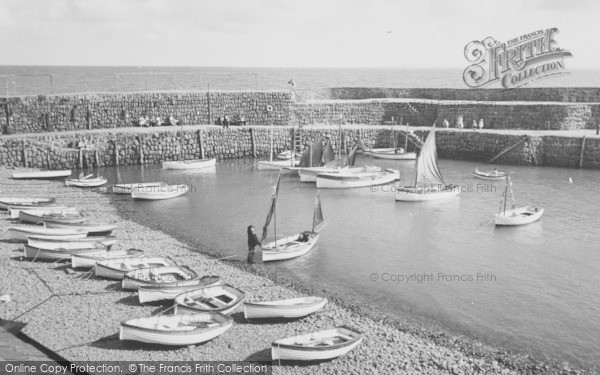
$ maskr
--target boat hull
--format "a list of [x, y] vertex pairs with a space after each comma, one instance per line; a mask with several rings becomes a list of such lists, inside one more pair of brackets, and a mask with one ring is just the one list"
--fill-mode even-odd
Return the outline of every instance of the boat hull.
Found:
[[13, 172], [12, 179], [52, 179], [68, 177], [72, 174], [71, 170], [53, 170], [43, 171], [17, 171]]
[[152, 182], [148, 183], [117, 184], [110, 187], [110, 192], [117, 194], [130, 194], [134, 190], [142, 190], [146, 188], [153, 187], [158, 187], [166, 184], [162, 182]]
[[[170, 285], [179, 284], [184, 285], [186, 284], [197, 285], [199, 277], [196, 273], [187, 267], [183, 266], [165, 266], [146, 269], [134, 270], [126, 274], [122, 281], [122, 289], [127, 290], [137, 290], [141, 286], [166, 285]], [[182, 280], [176, 280], [179, 276]]]
[[356, 173], [360, 172], [364, 169], [360, 167], [331, 168], [329, 167], [311, 167], [306, 168], [295, 168], [298, 172], [301, 182], [316, 182], [318, 173]]
[[[346, 354], [360, 344], [363, 338], [362, 334], [353, 330], [341, 328], [300, 335], [272, 342], [271, 351], [272, 360], [312, 361], [333, 359]], [[291, 342], [298, 342], [307, 341], [311, 339], [341, 338], [342, 336], [345, 342], [329, 346], [304, 346], [296, 344], [291, 344]]]
[[396, 192], [395, 201], [406, 201], [411, 202], [430, 201], [448, 199], [456, 196], [460, 194], [460, 188], [455, 185], [450, 185], [445, 188], [441, 190], [434, 191], [427, 189], [414, 189], [413, 187], [409, 187], [399, 188]]
[[162, 266], [174, 266], [175, 264], [172, 260], [162, 257], [133, 257], [129, 258], [124, 258], [112, 259], [96, 262], [94, 269], [95, 276], [117, 280], [122, 280], [127, 272], [141, 268], [148, 268]]
[[149, 200], [161, 200], [174, 198], [180, 196], [184, 194], [189, 190], [189, 186], [185, 185], [170, 185], [167, 187], [163, 186], [155, 188], [151, 187], [143, 189], [136, 189], [132, 190], [131, 195], [132, 199]]
[[42, 227], [36, 227], [32, 226], [27, 228], [19, 227], [9, 227], [7, 232], [11, 240], [19, 242], [28, 242], [28, 237], [33, 236], [44, 239], [54, 239], [59, 238], [70, 239], [83, 238], [87, 236], [87, 231], [68, 229], [50, 229]]
[[175, 303], [174, 314], [191, 314], [201, 312], [217, 312], [226, 315], [231, 313], [241, 305], [245, 298], [245, 293], [227, 284], [204, 287], [185, 292], [175, 297]]
[[21, 210], [19, 214], [19, 220], [22, 222], [36, 224], [42, 224], [46, 219], [50, 218], [55, 221], [76, 223], [80, 223], [87, 220], [82, 216], [75, 210], [50, 211], [35, 210], [27, 211]]
[[[260, 170], [280, 170], [287, 167], [292, 167], [292, 164], [290, 160], [283, 160], [279, 161], [261, 161], [257, 163], [257, 169]], [[294, 162], [294, 167], [299, 163], [295, 162]]]
[[365, 187], [390, 183], [400, 178], [400, 172], [387, 170], [380, 172], [364, 172], [352, 174], [350, 173], [336, 173], [338, 174], [328, 173], [318, 174], [316, 180], [317, 188], [354, 188]]
[[36, 206], [12, 206], [8, 206], [11, 219], [19, 219], [20, 217], [21, 211], [41, 210], [56, 211], [76, 212], [76, 208], [74, 207], [54, 205]]
[[0, 210], [8, 210], [8, 207], [12, 205], [22, 205], [26, 204], [31, 205], [46, 205], [55, 203], [55, 198], [30, 198], [24, 197], [10, 198], [4, 197], [6, 198], [0, 198]]
[[140, 286], [138, 289], [138, 294], [139, 302], [143, 303], [167, 300], [173, 300], [180, 294], [193, 290], [214, 285], [220, 282], [220, 276], [203, 276], [202, 278], [196, 279], [194, 284], [190, 283], [184, 285], [180, 284], [174, 285], [156, 285]]
[[94, 268], [97, 262], [110, 259], [115, 259], [133, 257], [138, 257], [143, 256], [143, 251], [134, 249], [123, 250], [113, 251], [107, 249], [105, 250], [95, 250], [95, 251], [83, 254], [74, 254], [71, 258], [71, 264], [72, 268], [78, 268], [89, 269]]
[[487, 180], [505, 180], [506, 178], [506, 173], [500, 172], [496, 175], [494, 173], [482, 172], [476, 169], [473, 173], [476, 178]]
[[295, 258], [306, 254], [314, 247], [320, 236], [318, 233], [314, 233], [310, 239], [306, 242], [299, 242], [297, 240], [301, 234], [296, 234], [277, 240], [277, 246], [275, 246], [275, 242], [265, 244], [262, 248], [262, 258], [263, 262], [285, 260]]
[[523, 225], [535, 222], [541, 218], [544, 212], [543, 208], [532, 206], [524, 206], [526, 207], [515, 208], [517, 209], [508, 210], [504, 213], [499, 213], [495, 215], [495, 225], [500, 226], [512, 226]]
[[65, 180], [65, 185], [69, 187], [97, 187], [106, 184], [108, 180], [104, 178], [91, 178], [89, 179], [69, 179]]
[[180, 170], [201, 169], [209, 167], [214, 167], [216, 164], [216, 157], [211, 159], [201, 159], [181, 161], [166, 161], [162, 162], [162, 169]]
[[71, 259], [72, 255], [77, 254], [83, 254], [88, 253], [96, 249], [83, 248], [63, 249], [45, 249], [39, 248], [25, 244], [24, 254], [26, 258], [40, 260], [66, 260]]
[[319, 297], [305, 297], [288, 300], [274, 301], [269, 301], [269, 303], [253, 302], [246, 302], [244, 305], [244, 316], [248, 319], [284, 318], [300, 318], [311, 314], [323, 308], [327, 303], [327, 299]]
[[116, 229], [116, 225], [112, 224], [96, 223], [70, 223], [60, 222], [45, 220], [43, 225], [47, 228], [68, 229], [79, 229], [87, 231], [89, 235], [100, 235], [98, 234], [108, 235], [114, 230]]
[[396, 153], [392, 151], [393, 152], [376, 152], [368, 153], [374, 158], [392, 160], [414, 160], [417, 158], [417, 154], [413, 152], [405, 153]]

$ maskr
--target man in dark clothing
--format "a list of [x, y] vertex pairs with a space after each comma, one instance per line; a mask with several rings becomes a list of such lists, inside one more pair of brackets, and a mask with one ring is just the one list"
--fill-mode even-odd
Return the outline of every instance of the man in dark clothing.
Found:
[[248, 255], [247, 262], [249, 263], [253, 263], [253, 258], [256, 247], [261, 245], [261, 243], [258, 238], [256, 234], [252, 225], [251, 225], [247, 227], [248, 241]]

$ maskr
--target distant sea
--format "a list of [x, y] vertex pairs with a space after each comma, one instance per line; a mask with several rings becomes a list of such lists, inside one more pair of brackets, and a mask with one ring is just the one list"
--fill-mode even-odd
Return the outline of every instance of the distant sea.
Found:
[[[0, 92], [4, 95], [24, 95], [97, 92], [175, 90], [282, 90], [289, 89], [288, 81], [293, 78], [297, 89], [311, 89], [323, 87], [395, 87], [418, 88], [468, 88], [462, 80], [463, 69], [414, 69], [392, 68], [321, 68], [211, 67], [91, 66], [0, 66]], [[600, 70], [575, 70], [566, 74], [548, 77], [531, 83], [525, 87], [600, 87]]]

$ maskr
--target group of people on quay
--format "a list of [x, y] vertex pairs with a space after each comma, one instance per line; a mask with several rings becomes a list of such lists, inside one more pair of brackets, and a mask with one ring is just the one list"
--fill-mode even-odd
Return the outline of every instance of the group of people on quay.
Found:
[[229, 125], [246, 125], [246, 120], [244, 115], [240, 115], [236, 116], [233, 117], [233, 120], [227, 115], [217, 117], [216, 124], [220, 125], [224, 128], [229, 128]]
[[[484, 124], [483, 119], [480, 119], [478, 123], [474, 118], [471, 129], [482, 129], [484, 128]], [[461, 129], [465, 128], [464, 123], [463, 117], [464, 116], [460, 115], [457, 117], [456, 124], [455, 128]], [[448, 120], [444, 118], [443, 124], [444, 128], [449, 128], [450, 124]]]

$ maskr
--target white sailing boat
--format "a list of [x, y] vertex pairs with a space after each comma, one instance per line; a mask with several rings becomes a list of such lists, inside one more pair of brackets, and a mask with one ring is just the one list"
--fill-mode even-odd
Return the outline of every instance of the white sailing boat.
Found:
[[274, 237], [275, 241], [262, 245], [262, 258], [263, 262], [289, 259], [301, 256], [307, 253], [314, 247], [320, 236], [319, 232], [326, 224], [323, 218], [319, 193], [316, 197], [313, 218], [313, 225], [311, 230], [299, 233], [279, 239], [277, 239], [276, 222], [276, 204], [278, 195], [281, 172], [280, 172], [272, 198], [269, 210], [263, 230], [261, 242], [263, 244], [267, 236], [268, 228], [273, 218]]
[[[512, 188], [512, 182], [507, 172], [506, 177], [506, 185], [504, 193], [503, 192], [504, 199], [501, 203], [499, 212], [495, 216], [495, 225], [501, 226], [511, 226], [528, 224], [540, 219], [544, 212], [544, 209], [536, 206], [527, 206], [515, 208], [514, 196]], [[512, 202], [512, 208], [508, 210], [506, 209], [507, 203], [507, 195], [510, 193]], [[509, 185], [510, 187], [510, 192], [509, 192]]]
[[[181, 145], [181, 150], [180, 155], [182, 160], [172, 161], [162, 161], [162, 169], [173, 170], [191, 170], [207, 168], [211, 167], [215, 167], [216, 163], [216, 158], [204, 158], [204, 153], [202, 148], [201, 159], [183, 160], [183, 145]], [[184, 139], [183, 134], [183, 126], [182, 124], [181, 129], [180, 143]]]
[[409, 186], [399, 186], [396, 193], [396, 201], [426, 201], [443, 199], [457, 196], [460, 192], [460, 187], [453, 184], [445, 184], [437, 163], [437, 154], [435, 140], [435, 123], [422, 147], [421, 152], [416, 161], [416, 174], [414, 184]]

